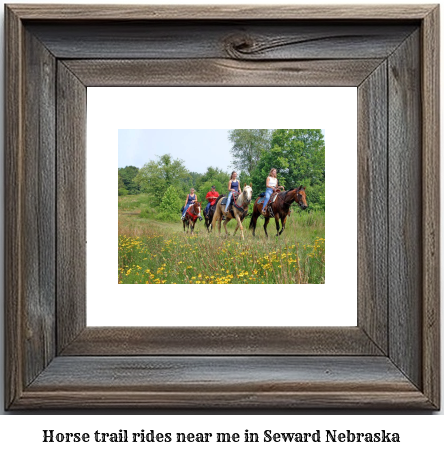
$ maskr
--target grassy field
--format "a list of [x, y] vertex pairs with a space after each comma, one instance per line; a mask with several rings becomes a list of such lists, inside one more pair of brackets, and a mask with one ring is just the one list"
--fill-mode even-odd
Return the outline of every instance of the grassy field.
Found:
[[295, 207], [287, 221], [286, 229], [280, 237], [276, 236], [275, 222], [271, 220], [268, 226], [269, 239], [265, 237], [263, 226], [263, 216], [259, 220], [255, 238], [248, 228], [250, 218], [244, 220], [245, 241], [241, 241], [239, 230], [234, 238], [235, 221], [230, 221], [228, 225], [229, 237], [225, 237], [223, 226], [221, 237], [215, 232], [208, 234], [203, 221], [197, 222], [194, 236], [184, 233], [179, 213], [177, 214], [178, 223], [158, 221], [150, 218], [149, 200], [146, 195], [119, 197], [119, 264], [118, 277], [119, 283], [128, 284], [192, 283], [197, 284], [306, 283], [324, 283], [325, 271], [325, 227], [324, 214], [304, 212]]

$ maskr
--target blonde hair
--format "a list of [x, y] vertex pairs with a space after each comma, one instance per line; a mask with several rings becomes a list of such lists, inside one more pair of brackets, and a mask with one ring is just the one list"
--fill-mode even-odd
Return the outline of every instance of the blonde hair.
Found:
[[276, 168], [272, 168], [270, 171], [269, 176], [271, 177], [272, 176], [272, 172], [275, 171], [276, 171], [276, 175], [277, 173], [277, 172]]

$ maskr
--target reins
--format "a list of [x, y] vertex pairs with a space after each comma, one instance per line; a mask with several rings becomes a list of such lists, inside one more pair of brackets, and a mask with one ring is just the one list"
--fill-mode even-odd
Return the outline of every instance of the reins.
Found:
[[[239, 195], [236, 201], [233, 202], [234, 207], [243, 215], [248, 211], [248, 207], [251, 202], [251, 197], [249, 200], [246, 196], [244, 202], [244, 191], [242, 191]], [[238, 203], [241, 198], [241, 205], [236, 204]]]
[[198, 217], [198, 213], [194, 212], [194, 208], [196, 203], [193, 204], [193, 205], [188, 208], [187, 213], [194, 222]]
[[[283, 205], [287, 205], [289, 208], [293, 202], [298, 202], [292, 198], [290, 202], [286, 202], [284, 197], [283, 201]], [[287, 194], [292, 190], [288, 190], [288, 191], [280, 193], [277, 197], [285, 195], [283, 194]], [[296, 192], [296, 196], [298, 196], [297, 190], [295, 188]]]

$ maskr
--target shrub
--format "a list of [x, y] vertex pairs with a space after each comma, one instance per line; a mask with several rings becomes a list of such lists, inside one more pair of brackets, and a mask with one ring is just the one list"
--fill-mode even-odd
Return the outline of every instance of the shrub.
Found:
[[177, 217], [177, 211], [181, 208], [182, 202], [179, 197], [178, 191], [174, 186], [170, 186], [166, 191], [162, 199], [160, 206], [160, 212], [162, 213], [174, 215], [174, 217]]

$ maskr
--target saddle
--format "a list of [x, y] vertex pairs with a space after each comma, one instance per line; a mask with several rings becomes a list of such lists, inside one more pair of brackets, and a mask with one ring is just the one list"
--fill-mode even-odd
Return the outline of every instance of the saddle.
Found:
[[[236, 193], [234, 193], [232, 198], [231, 201], [230, 205], [231, 205], [237, 201], [237, 197], [240, 195]], [[222, 206], [225, 206], [227, 202], [228, 197], [223, 197], [221, 203]]]
[[[267, 209], [266, 209], [270, 217], [272, 218], [274, 217], [274, 213], [272, 207], [272, 202], [273, 204], [277, 197], [281, 192], [279, 191], [275, 191], [271, 196], [269, 201], [268, 204]], [[258, 204], [263, 204], [265, 199], [265, 192], [264, 192], [259, 195], [260, 197], [259, 201], [258, 199]]]
[[215, 210], [216, 206], [217, 205], [213, 205], [207, 210], [209, 211], [204, 211], [204, 216], [207, 218], [212, 218], [214, 215]]
[[[279, 192], [276, 192], [271, 195], [269, 202], [269, 207], [276, 199], [279, 194]], [[261, 204], [264, 202], [265, 198], [265, 192], [264, 192], [259, 195], [260, 197], [260, 199], [258, 201], [259, 204]]]

